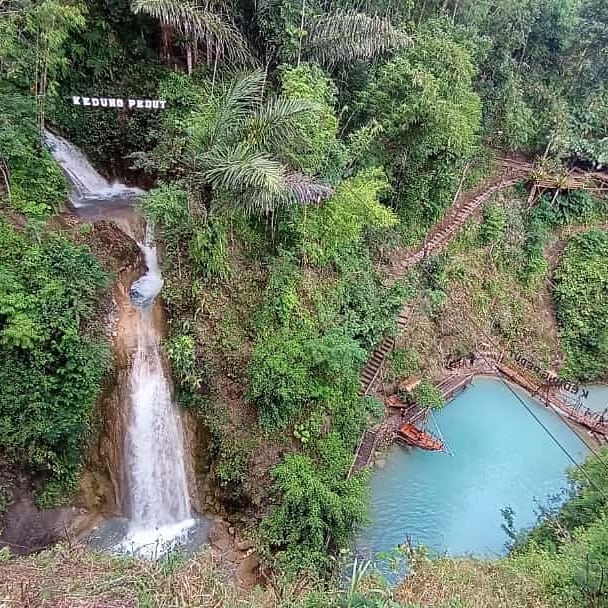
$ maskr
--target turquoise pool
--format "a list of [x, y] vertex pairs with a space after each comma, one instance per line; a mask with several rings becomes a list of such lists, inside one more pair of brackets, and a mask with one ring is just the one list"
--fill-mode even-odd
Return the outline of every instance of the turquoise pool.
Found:
[[[572, 463], [504, 384], [499, 379], [476, 378], [471, 386], [434, 416], [454, 455], [448, 455], [395, 446], [388, 455], [385, 467], [374, 472], [372, 483], [372, 494], [369, 512], [371, 523], [358, 537], [357, 552], [367, 558], [389, 550], [409, 538], [415, 544], [423, 544], [434, 551], [455, 556], [469, 554], [484, 557], [495, 557], [505, 553], [508, 537], [501, 527], [504, 520], [500, 510], [510, 506], [515, 513], [514, 522], [516, 529], [526, 528], [535, 522], [538, 501], [545, 502], [548, 496], [558, 494], [567, 485], [566, 472]], [[522, 390], [514, 389], [578, 463], [588, 454], [586, 446], [557, 415], [531, 399]]]

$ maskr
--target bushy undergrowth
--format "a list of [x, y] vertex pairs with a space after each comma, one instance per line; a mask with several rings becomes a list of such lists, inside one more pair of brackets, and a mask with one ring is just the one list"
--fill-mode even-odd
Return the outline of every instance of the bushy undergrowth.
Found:
[[0, 82], [0, 106], [3, 110], [0, 114], [0, 191], [7, 190], [3, 200], [10, 209], [37, 218], [42, 218], [58, 210], [65, 200], [67, 192], [66, 181], [60, 168], [45, 147], [36, 126], [36, 108], [32, 99], [14, 88]]
[[274, 555], [278, 564], [290, 571], [326, 569], [330, 566], [327, 549], [339, 550], [347, 545], [353, 531], [365, 521], [366, 483], [361, 473], [346, 479], [352, 460], [352, 452], [364, 428], [377, 414], [373, 404], [358, 395], [360, 369], [367, 356], [364, 348], [371, 348], [385, 331], [392, 330], [395, 313], [404, 295], [401, 287], [391, 291], [380, 288], [364, 254], [354, 255], [341, 251], [341, 271], [336, 279], [319, 283], [311, 293], [302, 273], [289, 257], [278, 258], [269, 277], [266, 306], [261, 310], [257, 323], [258, 336], [249, 369], [250, 385], [249, 399], [256, 405], [261, 426], [268, 433], [291, 427], [300, 444], [301, 454], [289, 454], [273, 469], [274, 493], [279, 502], [262, 524], [262, 547], [266, 556]]
[[2, 389], [0, 400], [0, 448], [4, 457], [12, 462], [25, 464], [34, 472], [43, 474], [48, 483], [40, 501], [45, 504], [61, 499], [65, 489], [73, 489], [82, 455], [83, 445], [89, 428], [90, 416], [109, 359], [107, 349], [83, 327], [93, 314], [95, 304], [101, 292], [107, 285], [108, 277], [87, 249], [74, 245], [62, 236], [50, 234], [36, 242], [17, 232], [4, 222], [0, 223], [0, 353], [3, 364], [0, 370]]
[[573, 237], [566, 249], [554, 276], [555, 287], [554, 294], [561, 338], [567, 357], [565, 373], [570, 377], [586, 381], [606, 378], [608, 372], [608, 234], [600, 231], [592, 231], [587, 233]]

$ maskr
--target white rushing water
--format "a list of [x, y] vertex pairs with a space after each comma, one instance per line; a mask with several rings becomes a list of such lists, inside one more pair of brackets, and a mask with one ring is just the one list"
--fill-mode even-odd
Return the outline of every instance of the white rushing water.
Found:
[[92, 201], [99, 201], [100, 199], [133, 198], [143, 194], [143, 190], [125, 185], [117, 182], [111, 183], [96, 171], [83, 153], [75, 146], [66, 140], [46, 130], [44, 136], [47, 145], [56, 161], [60, 164], [66, 174], [72, 186], [72, 191], [70, 195], [70, 201], [76, 208], [85, 207]]
[[130, 534], [122, 546], [140, 555], [153, 555], [164, 552], [195, 522], [191, 517], [182, 433], [181, 418], [172, 401], [171, 388], [164, 371], [158, 335], [154, 326], [151, 309], [154, 299], [163, 286], [150, 227], [145, 244], [140, 244], [148, 269], [147, 273], [135, 282], [131, 288], [131, 299], [138, 307], [137, 326], [137, 345], [130, 379], [131, 415], [126, 441], [126, 457], [131, 513]]
[[[129, 423], [125, 440], [125, 465], [128, 488], [130, 519], [127, 534], [116, 550], [132, 552], [143, 557], [157, 557], [182, 540], [189, 529], [195, 522], [191, 515], [183, 442], [182, 421], [178, 410], [172, 400], [171, 386], [164, 369], [159, 336], [153, 321], [153, 303], [163, 285], [151, 226], [147, 226], [145, 243], [138, 243], [145, 258], [147, 272], [131, 286], [130, 297], [137, 314], [133, 315], [137, 340], [129, 379], [130, 409]], [[47, 132], [45, 137], [51, 152], [64, 169], [73, 187], [70, 200], [77, 210], [87, 205], [87, 201], [94, 200], [100, 209], [108, 200], [108, 214], [111, 218], [112, 201], [130, 199], [144, 192], [119, 183], [111, 184], [98, 174], [80, 150], [62, 138]]]

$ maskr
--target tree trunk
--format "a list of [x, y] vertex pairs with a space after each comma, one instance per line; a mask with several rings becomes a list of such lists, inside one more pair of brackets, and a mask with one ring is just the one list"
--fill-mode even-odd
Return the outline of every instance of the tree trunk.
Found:
[[301, 9], [301, 18], [299, 34], [297, 63], [297, 66], [299, 66], [301, 61], [302, 41], [304, 30], [305, 13], [306, 5], [306, 0], [302, 0]]
[[193, 71], [193, 52], [192, 47], [190, 43], [187, 43], [186, 49], [187, 69], [189, 75], [191, 75]]
[[170, 24], [162, 23], [161, 26], [161, 55], [166, 65], [170, 67], [171, 57], [172, 35], [172, 27]]

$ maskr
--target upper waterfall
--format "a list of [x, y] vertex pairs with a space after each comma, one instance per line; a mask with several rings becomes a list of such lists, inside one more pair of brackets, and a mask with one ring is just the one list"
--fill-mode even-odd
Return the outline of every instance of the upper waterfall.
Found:
[[70, 195], [70, 202], [78, 209], [104, 200], [121, 199], [131, 199], [145, 193], [141, 189], [128, 186], [119, 182], [111, 183], [96, 171], [84, 154], [75, 146], [63, 138], [47, 130], [44, 134], [45, 142], [55, 159], [62, 167], [68, 177], [72, 187]]

